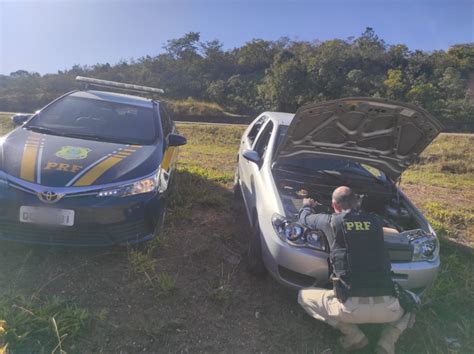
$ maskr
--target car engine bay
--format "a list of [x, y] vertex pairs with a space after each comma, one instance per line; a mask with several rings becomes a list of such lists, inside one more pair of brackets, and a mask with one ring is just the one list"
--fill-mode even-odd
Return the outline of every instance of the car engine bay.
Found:
[[[426, 259], [433, 255], [438, 247], [437, 240], [413, 214], [403, 195], [401, 195], [396, 187], [392, 182], [388, 182], [383, 185], [376, 182], [372, 183], [346, 183], [358, 196], [361, 210], [374, 213], [382, 219], [384, 224], [384, 234], [386, 246], [393, 262], [404, 262], [416, 260], [424, 260], [423, 256], [418, 257], [418, 253], [424, 254]], [[332, 193], [334, 189], [343, 184], [338, 181], [331, 181], [331, 184], [316, 177], [289, 171], [285, 170], [274, 170], [275, 181], [285, 211], [285, 215], [288, 220], [297, 221], [299, 209], [303, 206], [303, 198], [312, 198], [320, 204], [314, 208], [316, 213], [333, 213], [332, 205]], [[333, 182], [338, 182], [337, 186]]]

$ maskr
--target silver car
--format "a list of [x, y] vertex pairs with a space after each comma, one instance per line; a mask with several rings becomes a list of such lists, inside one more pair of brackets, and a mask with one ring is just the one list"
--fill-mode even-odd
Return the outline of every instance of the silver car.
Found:
[[235, 193], [242, 197], [252, 231], [248, 248], [248, 269], [260, 275], [266, 270], [281, 283], [294, 288], [328, 285], [330, 269], [328, 258], [329, 246], [325, 236], [320, 230], [311, 230], [298, 223], [298, 212], [304, 197], [309, 196], [319, 201], [318, 212], [331, 212], [331, 193], [337, 186], [347, 185], [353, 188], [360, 198], [360, 207], [364, 210], [375, 213], [383, 219], [385, 240], [392, 262], [393, 279], [406, 288], [422, 293], [436, 278], [440, 264], [438, 239], [433, 229], [423, 215], [400, 190], [397, 185], [402, 173], [440, 132], [443, 126], [423, 109], [414, 106], [386, 100], [370, 98], [349, 98], [324, 103], [312, 104], [302, 107], [294, 114], [275, 112], [266, 112], [257, 117], [246, 130], [241, 141], [235, 178]]

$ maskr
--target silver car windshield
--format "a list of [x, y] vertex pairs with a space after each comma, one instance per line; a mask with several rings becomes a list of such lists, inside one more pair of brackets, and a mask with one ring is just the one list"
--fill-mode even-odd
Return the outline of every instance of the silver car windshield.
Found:
[[[313, 171], [336, 172], [340, 175], [350, 175], [350, 177], [376, 179], [382, 182], [386, 182], [387, 178], [385, 174], [376, 168], [369, 165], [343, 159], [332, 158], [312, 156], [296, 158], [288, 158], [278, 164], [280, 166], [284, 165], [287, 169], [292, 167], [296, 170], [307, 170], [309, 174]], [[275, 152], [282, 142], [288, 130], [288, 126], [280, 126], [278, 130], [274, 150]]]

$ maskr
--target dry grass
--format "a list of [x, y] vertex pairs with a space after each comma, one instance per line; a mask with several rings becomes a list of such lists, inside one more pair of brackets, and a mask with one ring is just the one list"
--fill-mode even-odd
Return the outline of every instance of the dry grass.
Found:
[[198, 101], [192, 98], [190, 98], [183, 100], [170, 100], [166, 101], [167, 106], [173, 115], [180, 115], [178, 116], [187, 115], [212, 116], [230, 116], [230, 114], [224, 111], [224, 109], [219, 105], [215, 103], [200, 101]]
[[403, 176], [403, 181], [410, 184], [427, 185], [457, 189], [463, 189], [474, 196], [474, 134], [458, 134], [454, 135], [448, 134], [441, 134], [421, 155], [418, 162], [409, 169]]
[[474, 134], [441, 134], [421, 155], [418, 162], [402, 175], [402, 187], [430, 219], [432, 223], [440, 232], [444, 236], [472, 247], [474, 246], [474, 223], [472, 201], [474, 197]]

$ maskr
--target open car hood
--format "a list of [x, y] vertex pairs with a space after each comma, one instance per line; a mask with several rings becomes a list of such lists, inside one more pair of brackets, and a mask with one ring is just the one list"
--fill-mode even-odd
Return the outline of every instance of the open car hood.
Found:
[[439, 133], [442, 129], [442, 125], [432, 116], [424, 110], [415, 106], [383, 99], [369, 98], [345, 98], [329, 102], [310, 104], [302, 107], [297, 111], [290, 125], [287, 134], [273, 157], [275, 161], [310, 154], [346, 159], [368, 164], [379, 169], [395, 181], [402, 173]]

